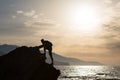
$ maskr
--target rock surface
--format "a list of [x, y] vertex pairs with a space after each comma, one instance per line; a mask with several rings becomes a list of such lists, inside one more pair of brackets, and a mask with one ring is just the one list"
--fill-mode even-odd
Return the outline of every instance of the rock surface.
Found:
[[22, 47], [16, 48], [16, 49], [12, 51], [7, 54], [0, 57], [0, 80], [57, 80], [58, 76], [59, 78], [60, 72], [60, 71], [55, 68], [51, 65], [46, 63], [45, 60], [45, 56], [42, 54], [40, 52], [38, 47], [28, 47], [24, 46]]

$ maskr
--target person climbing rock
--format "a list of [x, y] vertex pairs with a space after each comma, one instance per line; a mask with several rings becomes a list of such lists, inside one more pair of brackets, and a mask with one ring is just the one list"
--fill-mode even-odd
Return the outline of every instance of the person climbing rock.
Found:
[[41, 49], [43, 46], [44, 50], [44, 54], [46, 57], [46, 50], [48, 50], [49, 54], [50, 57], [52, 62], [51, 63], [53, 66], [53, 60], [52, 51], [52, 47], [53, 45], [50, 41], [42, 39], [41, 40], [42, 45], [39, 46]]

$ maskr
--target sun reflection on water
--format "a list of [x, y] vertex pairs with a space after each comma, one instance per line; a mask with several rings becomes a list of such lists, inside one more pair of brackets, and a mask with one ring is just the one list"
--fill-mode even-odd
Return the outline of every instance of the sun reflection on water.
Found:
[[83, 79], [88, 80], [95, 80], [100, 79], [100, 80], [109, 78], [107, 79], [112, 79], [115, 80], [113, 79], [119, 80], [120, 78], [120, 70], [118, 72], [118, 68], [120, 69], [120, 67], [117, 67], [119, 68], [114, 67], [102, 66], [58, 66], [58, 67], [61, 71], [61, 77], [60, 75], [59, 80], [85, 80]]
[[96, 66], [76, 66], [75, 68], [74, 66], [74, 71], [77, 71], [75, 73], [80, 76], [80, 75], [82, 76], [86, 76], [95, 75], [98, 71], [101, 72], [99, 71], [103, 72], [103, 71], [105, 68], [106, 67]]

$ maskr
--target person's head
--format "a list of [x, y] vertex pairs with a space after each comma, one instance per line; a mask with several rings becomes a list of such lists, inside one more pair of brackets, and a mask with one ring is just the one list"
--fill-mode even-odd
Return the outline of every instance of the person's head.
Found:
[[42, 44], [44, 41], [44, 39], [41, 39]]

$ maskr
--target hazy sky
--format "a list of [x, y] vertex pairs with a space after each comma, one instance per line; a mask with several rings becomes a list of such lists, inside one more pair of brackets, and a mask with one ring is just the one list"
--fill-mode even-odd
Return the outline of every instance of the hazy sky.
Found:
[[55, 53], [59, 54], [64, 56], [77, 58], [82, 60], [91, 61], [96, 61], [107, 64], [113, 64], [120, 65], [120, 0], [0, 0], [0, 44], [14, 44], [18, 45], [35, 46], [40, 45], [40, 39], [44, 38], [45, 39], [50, 40], [54, 44], [53, 48]]

